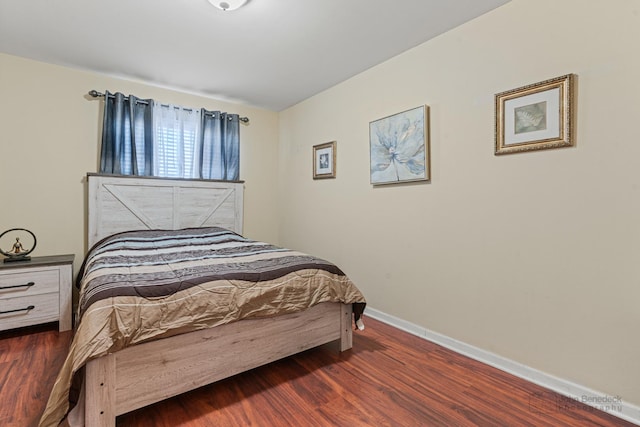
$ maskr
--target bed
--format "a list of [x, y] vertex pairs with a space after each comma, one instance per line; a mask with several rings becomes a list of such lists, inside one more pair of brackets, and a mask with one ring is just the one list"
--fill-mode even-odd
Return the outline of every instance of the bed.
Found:
[[[78, 312], [79, 320], [67, 359], [59, 375], [40, 423], [44, 426], [58, 425], [64, 418], [72, 426], [115, 426], [116, 416], [323, 344], [338, 340], [341, 352], [351, 348], [354, 319], [360, 324], [365, 301], [361, 293], [337, 267], [318, 258], [242, 237], [243, 183], [122, 177], [88, 174], [88, 240], [91, 258], [86, 259], [79, 277], [82, 283]], [[135, 291], [113, 292], [122, 276], [135, 285]], [[166, 306], [187, 306], [188, 315], [178, 315]], [[202, 298], [206, 294], [218, 294], [219, 302], [213, 305]], [[226, 293], [236, 293], [239, 288], [244, 288], [240, 304]], [[72, 381], [82, 378], [78, 396], [73, 395]], [[242, 270], [247, 264], [257, 264], [261, 270], [247, 273]], [[291, 294], [293, 288], [306, 289], [309, 298]], [[151, 258], [151, 252], [168, 261], [165, 266]], [[140, 265], [129, 264], [127, 253], [134, 254]], [[178, 283], [167, 278], [178, 270], [181, 278]], [[217, 305], [233, 308], [217, 316]], [[203, 279], [201, 273], [214, 271], [217, 276]], [[163, 279], [172, 291], [159, 291]], [[295, 295], [284, 303], [284, 295]], [[154, 281], [144, 282], [148, 274]]]

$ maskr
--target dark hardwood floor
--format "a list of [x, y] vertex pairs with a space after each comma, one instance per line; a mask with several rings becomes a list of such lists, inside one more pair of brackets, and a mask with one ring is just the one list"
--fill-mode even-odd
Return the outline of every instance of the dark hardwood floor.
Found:
[[[117, 423], [118, 427], [141, 426], [157, 427], [252, 426], [565, 426], [634, 426], [629, 423], [537, 386], [366, 317], [367, 329], [363, 332], [354, 332], [354, 349], [340, 354], [334, 344], [326, 345], [119, 417]], [[35, 427], [43, 409], [70, 340], [70, 333], [58, 333], [55, 324], [0, 333], [0, 426]]]

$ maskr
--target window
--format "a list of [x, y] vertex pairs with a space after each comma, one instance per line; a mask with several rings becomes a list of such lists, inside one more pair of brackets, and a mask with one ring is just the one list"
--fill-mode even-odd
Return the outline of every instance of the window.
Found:
[[198, 162], [196, 146], [200, 129], [200, 112], [169, 105], [156, 105], [153, 112], [154, 122], [154, 176], [181, 178], [199, 178]]
[[101, 173], [182, 178], [233, 180], [239, 180], [239, 119], [237, 115], [156, 103], [152, 100], [140, 100], [133, 95], [125, 96], [121, 93], [111, 94], [106, 91], [100, 169]]

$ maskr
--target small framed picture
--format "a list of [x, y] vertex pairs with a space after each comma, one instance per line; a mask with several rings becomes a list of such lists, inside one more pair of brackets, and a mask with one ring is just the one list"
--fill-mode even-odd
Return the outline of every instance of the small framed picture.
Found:
[[418, 181], [430, 181], [429, 134], [429, 123], [428, 106], [424, 105], [370, 122], [369, 128], [370, 150], [370, 181], [372, 185], [391, 184]]
[[313, 146], [313, 179], [336, 178], [336, 141], [332, 142], [326, 143]]
[[495, 155], [572, 146], [576, 143], [573, 136], [574, 124], [574, 110], [573, 105], [575, 76], [570, 74], [496, 94], [495, 99]]

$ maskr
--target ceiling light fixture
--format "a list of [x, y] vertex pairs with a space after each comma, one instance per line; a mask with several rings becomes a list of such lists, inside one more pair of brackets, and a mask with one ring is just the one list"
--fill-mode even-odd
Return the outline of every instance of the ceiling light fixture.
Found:
[[239, 8], [243, 6], [248, 0], [208, 0], [210, 4], [211, 4], [215, 7], [224, 11], [231, 11]]

